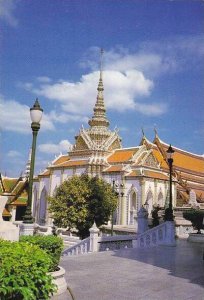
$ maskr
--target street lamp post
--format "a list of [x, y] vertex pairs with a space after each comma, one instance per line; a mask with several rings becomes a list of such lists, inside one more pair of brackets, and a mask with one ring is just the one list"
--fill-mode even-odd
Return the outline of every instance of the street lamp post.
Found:
[[33, 136], [32, 143], [31, 164], [30, 168], [29, 181], [28, 198], [26, 210], [24, 218], [23, 223], [28, 224], [32, 224], [33, 222], [32, 211], [31, 213], [32, 205], [32, 193], [33, 181], [34, 169], [35, 159], [36, 143], [37, 135], [40, 128], [40, 123], [42, 116], [43, 110], [40, 106], [40, 105], [37, 98], [32, 108], [30, 108], [30, 115], [32, 123], [31, 124], [32, 132]]
[[[113, 190], [114, 194], [118, 197], [119, 195], [118, 191], [115, 190], [118, 189], [118, 184], [115, 184], [115, 180], [113, 180], [112, 184], [113, 182]], [[111, 220], [111, 235], [113, 235], [113, 222], [114, 212], [112, 209]]]
[[[114, 212], [112, 208], [111, 217], [111, 236], [113, 236], [113, 220]], [[115, 194], [115, 180], [113, 180], [113, 191]]]
[[169, 205], [165, 210], [165, 221], [173, 221], [174, 218], [173, 213], [172, 196], [172, 174], [173, 156], [174, 151], [170, 144], [170, 146], [167, 151], [167, 159], [169, 166]]

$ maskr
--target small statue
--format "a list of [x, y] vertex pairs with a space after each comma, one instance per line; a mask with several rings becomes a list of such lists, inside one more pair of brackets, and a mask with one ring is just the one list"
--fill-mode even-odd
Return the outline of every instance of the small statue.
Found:
[[160, 217], [158, 216], [158, 212], [161, 208], [160, 209], [159, 205], [155, 207], [154, 205], [153, 209], [151, 213], [152, 215], [152, 227], [158, 226], [159, 224], [159, 219]]

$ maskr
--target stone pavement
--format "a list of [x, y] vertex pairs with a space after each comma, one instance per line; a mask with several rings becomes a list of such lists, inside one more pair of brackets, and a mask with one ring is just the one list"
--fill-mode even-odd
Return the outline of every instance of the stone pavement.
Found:
[[[73, 293], [76, 300], [173, 300], [204, 300], [204, 266], [203, 253], [204, 245], [194, 243], [190, 243], [185, 240], [179, 240], [176, 247], [161, 246], [149, 249], [126, 249], [122, 250], [89, 254], [71, 257], [62, 257], [60, 265], [66, 269], [66, 280]], [[71, 296], [67, 293], [57, 297], [53, 297], [53, 300], [72, 300]]]

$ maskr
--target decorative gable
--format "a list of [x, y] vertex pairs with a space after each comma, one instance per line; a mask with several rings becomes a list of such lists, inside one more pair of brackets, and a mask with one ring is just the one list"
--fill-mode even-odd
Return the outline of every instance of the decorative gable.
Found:
[[143, 161], [143, 165], [155, 168], [159, 168], [159, 164], [155, 157], [153, 156], [152, 151], [149, 155], [148, 153], [148, 156], [145, 157]]
[[73, 150], [85, 150], [89, 149], [88, 145], [87, 144], [84, 140], [81, 135], [79, 135], [76, 140], [76, 142]]

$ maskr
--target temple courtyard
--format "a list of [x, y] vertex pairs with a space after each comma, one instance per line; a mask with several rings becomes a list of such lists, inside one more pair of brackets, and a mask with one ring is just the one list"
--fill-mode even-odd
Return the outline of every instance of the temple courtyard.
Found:
[[[154, 248], [142, 249], [127, 249], [115, 251], [109, 251], [70, 257], [62, 257], [60, 265], [66, 269], [66, 277], [67, 283], [73, 294], [75, 300], [144, 300], [185, 300], [204, 300], [204, 262], [203, 258], [204, 244], [192, 243], [182, 240], [177, 240], [177, 247], [158, 246]], [[57, 297], [53, 297], [53, 300], [67, 300], [72, 299], [68, 292]]]

